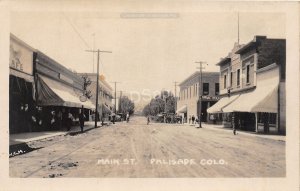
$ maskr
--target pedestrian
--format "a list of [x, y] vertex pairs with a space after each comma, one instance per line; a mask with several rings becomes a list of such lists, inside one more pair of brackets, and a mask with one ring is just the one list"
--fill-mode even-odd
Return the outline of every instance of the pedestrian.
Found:
[[192, 116], [192, 124], [194, 124], [195, 120], [195, 116], [193, 114]]
[[51, 111], [51, 119], [50, 120], [51, 130], [56, 130], [56, 124], [57, 126], [55, 111]]
[[233, 112], [232, 115], [232, 122], [233, 134], [236, 135], [236, 129], [235, 116]]
[[115, 113], [112, 113], [112, 121], [114, 125], [115, 123], [115, 117], [116, 117]]
[[191, 116], [189, 116], [189, 120], [188, 118], [189, 121], [189, 125], [191, 122]]
[[74, 118], [71, 112], [70, 113], [70, 109], [68, 112], [67, 121], [66, 126], [67, 124], [67, 131], [70, 131], [72, 123]]
[[150, 121], [150, 116], [148, 114], [147, 119], [147, 125], [149, 125]]
[[129, 121], [129, 113], [127, 111], [126, 118], [127, 124]]
[[61, 110], [59, 110], [57, 114], [57, 129], [61, 129], [62, 127], [62, 120], [63, 114]]
[[83, 132], [84, 126], [85, 115], [84, 114], [84, 110], [83, 105], [81, 109], [80, 108], [79, 120], [80, 124], [81, 132]]

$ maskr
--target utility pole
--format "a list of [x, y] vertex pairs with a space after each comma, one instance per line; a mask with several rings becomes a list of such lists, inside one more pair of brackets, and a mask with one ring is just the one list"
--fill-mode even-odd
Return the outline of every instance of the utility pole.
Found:
[[175, 113], [176, 115], [177, 105], [177, 83], [179, 82], [175, 81], [174, 83], [175, 89], [175, 94], [174, 92], [175, 98]]
[[114, 83], [115, 90], [115, 94], [114, 99], [115, 97], [114, 103], [115, 101], [114, 107], [114, 111], [116, 114], [116, 101], [117, 97], [116, 92], [117, 94], [116, 84], [118, 83], [122, 83], [120, 82], [115, 81], [110, 83]]
[[[120, 91], [119, 104], [119, 111], [121, 108], [121, 103], [122, 93], [124, 92]], [[121, 112], [123, 112], [122, 110]]]
[[98, 98], [99, 94], [98, 96], [99, 92], [98, 93], [99, 89], [99, 67], [100, 53], [113, 53], [110, 51], [102, 51], [98, 49], [96, 50], [85, 50], [88, 52], [93, 52], [91, 53], [97, 52], [97, 75], [96, 90], [96, 99], [95, 114], [95, 128], [97, 128], [98, 114]]
[[200, 74], [198, 79], [199, 83], [199, 87], [198, 87], [199, 89], [198, 94], [199, 96], [198, 95], [199, 110], [198, 115], [199, 123], [199, 127], [197, 128], [202, 128], [201, 121], [202, 123], [202, 121], [201, 117], [202, 119], [201, 113], [202, 115], [202, 97], [201, 86], [203, 89], [202, 80], [202, 69], [206, 69], [202, 67], [202, 64], [206, 63], [202, 61], [198, 61], [200, 62], [194, 62], [199, 64], [199, 67], [196, 68], [199, 69]]

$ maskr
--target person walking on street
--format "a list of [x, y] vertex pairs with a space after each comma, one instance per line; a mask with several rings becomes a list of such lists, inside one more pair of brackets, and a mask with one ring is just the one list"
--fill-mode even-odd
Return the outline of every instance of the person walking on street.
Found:
[[148, 114], [147, 119], [147, 125], [149, 125], [150, 121], [150, 116]]
[[193, 114], [192, 116], [192, 124], [194, 124], [195, 120], [195, 116]]
[[112, 112], [112, 121], [114, 125], [115, 123], [115, 117], [116, 117], [114, 112], [113, 114]]
[[80, 111], [79, 119], [81, 131], [81, 133], [83, 133], [84, 125], [85, 115], [84, 114], [84, 110], [83, 105]]
[[189, 122], [190, 125], [191, 120], [191, 116], [189, 116], [189, 120], [188, 118]]
[[127, 111], [126, 118], [127, 124], [129, 121], [129, 113]]
[[232, 113], [232, 122], [233, 134], [236, 135], [236, 128], [235, 115], [236, 114]]

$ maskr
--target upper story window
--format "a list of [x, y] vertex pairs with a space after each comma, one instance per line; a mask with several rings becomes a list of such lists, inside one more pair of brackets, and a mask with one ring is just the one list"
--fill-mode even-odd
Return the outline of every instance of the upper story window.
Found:
[[230, 87], [232, 87], [233, 81], [233, 72], [231, 72], [230, 75]]
[[250, 83], [250, 65], [247, 65], [246, 68], [246, 83]]
[[237, 86], [240, 86], [240, 69], [238, 69], [237, 72]]
[[219, 83], [215, 83], [215, 95], [219, 95]]
[[224, 75], [224, 90], [227, 86], [225, 85], [227, 85], [226, 81], [227, 83], [227, 75]]
[[203, 83], [203, 95], [208, 95], [209, 93], [209, 83]]

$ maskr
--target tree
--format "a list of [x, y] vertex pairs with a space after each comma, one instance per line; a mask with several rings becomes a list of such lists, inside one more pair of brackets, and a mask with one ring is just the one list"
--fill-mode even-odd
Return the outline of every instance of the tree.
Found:
[[148, 104], [144, 107], [143, 112], [145, 116], [150, 115], [155, 116], [160, 113], [164, 112], [171, 113], [175, 113], [175, 98], [171, 92], [168, 92], [163, 90], [160, 95], [155, 96], [155, 98], [151, 100], [149, 104]]
[[120, 107], [119, 112], [124, 113], [130, 112], [129, 113], [130, 115], [134, 113], [134, 110], [135, 106], [133, 101], [131, 100], [126, 96], [122, 96], [120, 99]]
[[92, 97], [91, 90], [87, 90], [87, 88], [90, 84], [91, 86], [91, 81], [87, 74], [84, 74], [82, 77], [83, 81], [84, 79], [83, 87], [83, 91], [84, 89], [83, 95], [87, 97], [89, 99]]

